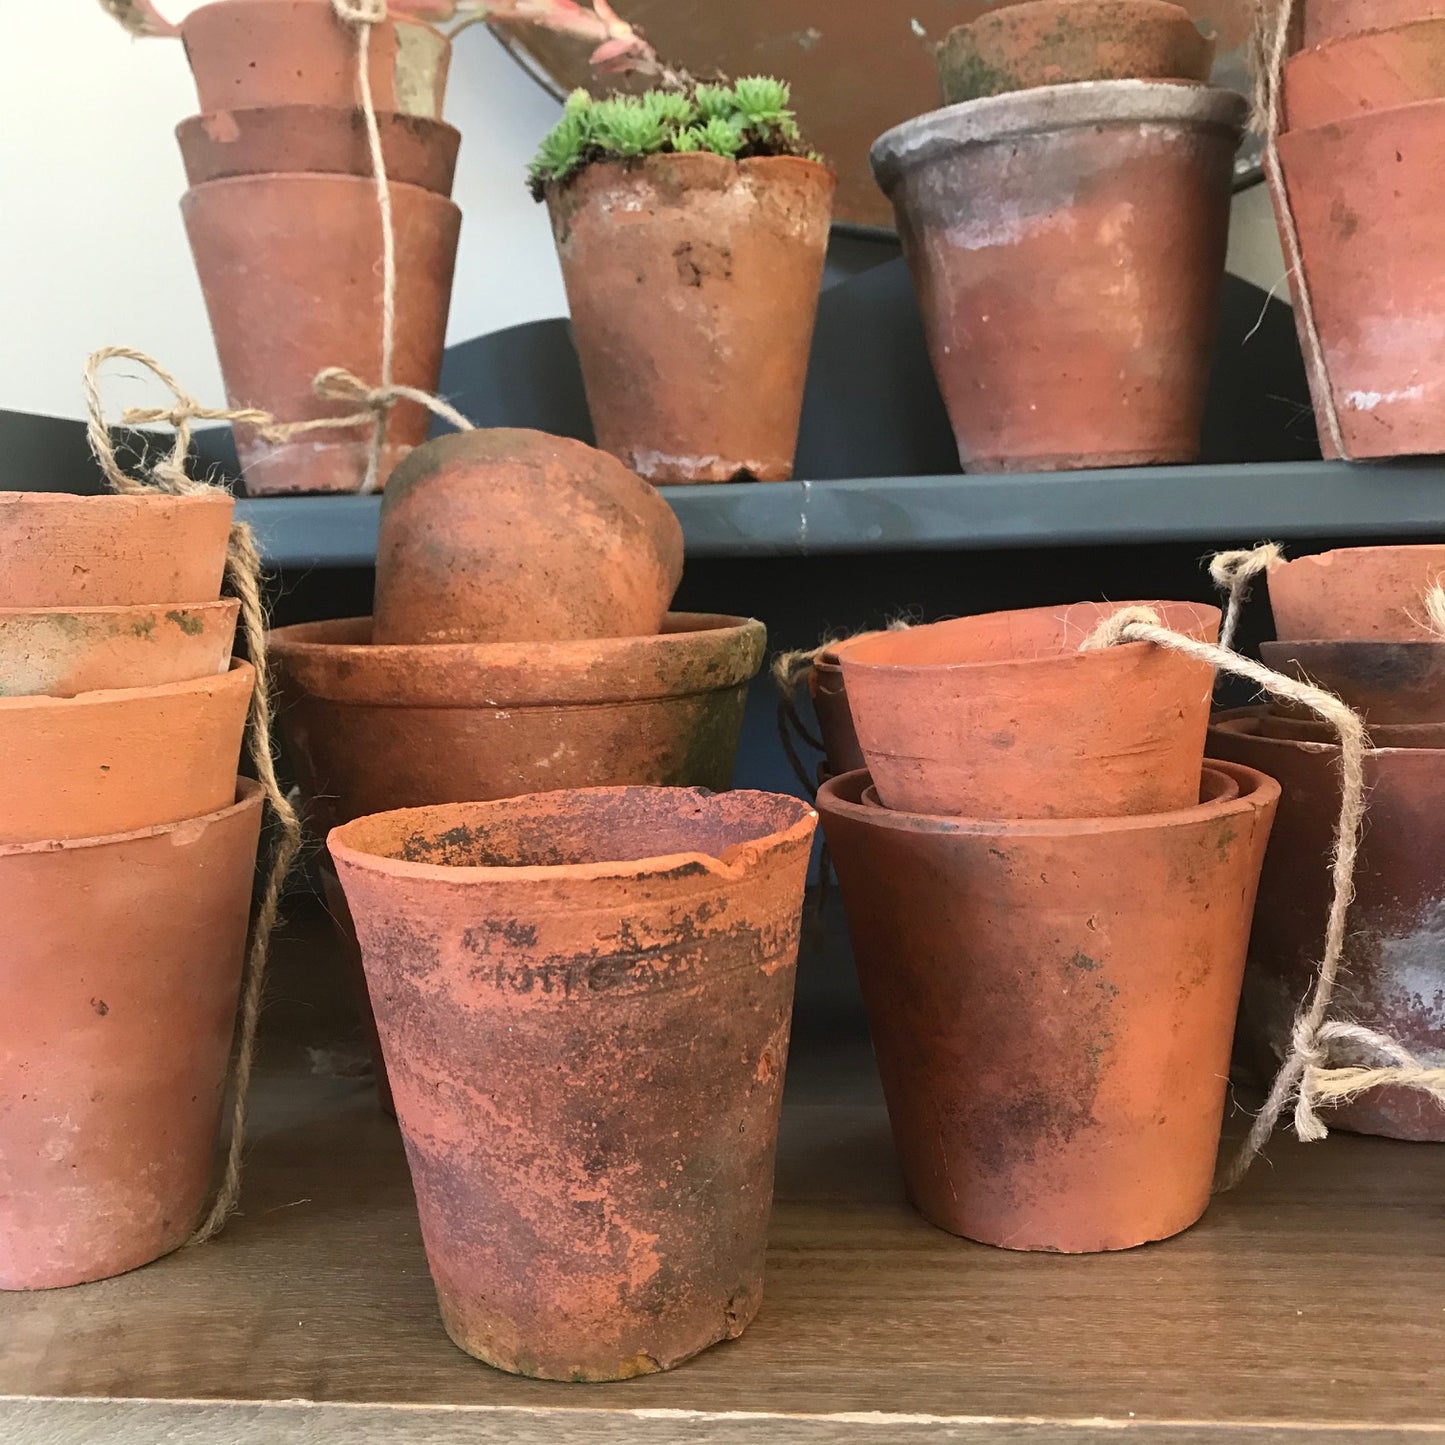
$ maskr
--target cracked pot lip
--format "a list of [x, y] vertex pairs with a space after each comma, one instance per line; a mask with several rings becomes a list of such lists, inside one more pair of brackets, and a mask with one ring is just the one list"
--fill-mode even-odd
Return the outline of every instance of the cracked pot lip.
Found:
[[[818, 821], [818, 812], [803, 800], [760, 790], [734, 790], [720, 795], [704, 788], [626, 787], [565, 789], [485, 802], [434, 805], [363, 816], [330, 830], [326, 845], [335, 863], [399, 878], [464, 886], [473, 885], [636, 879], [701, 869], [704, 878], [740, 881], [760, 858], [780, 848], [811, 838]], [[529, 806], [544, 814], [563, 802], [585, 812], [590, 800], [621, 799], [630, 794], [660, 794], [676, 805], [726, 798], [742, 805], [752, 804], [795, 815], [786, 826], [745, 839], [715, 855], [688, 849], [631, 858], [551, 865], [450, 865], [412, 862], [391, 855], [366, 840], [379, 832], [392, 839], [413, 819], [419, 830], [433, 833]]]

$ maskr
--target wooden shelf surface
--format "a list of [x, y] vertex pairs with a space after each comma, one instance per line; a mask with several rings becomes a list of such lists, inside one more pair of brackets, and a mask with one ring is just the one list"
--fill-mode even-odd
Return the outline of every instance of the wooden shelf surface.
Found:
[[867, 1445], [919, 1442], [1100, 1445], [1124, 1438], [1174, 1445], [1338, 1440], [1367, 1445], [1445, 1438], [1445, 1149], [1337, 1135], [1308, 1148], [1279, 1139], [1239, 1192], [1217, 1199], [1203, 1223], [1179, 1239], [1117, 1256], [1073, 1258], [1011, 1254], [955, 1239], [927, 1225], [904, 1202], [872, 1061], [854, 1028], [810, 1026], [796, 1044], [784, 1120], [765, 1307], [749, 1333], [672, 1373], [613, 1386], [556, 1385], [513, 1378], [474, 1362], [451, 1346], [438, 1321], [397, 1127], [377, 1111], [368, 1079], [354, 1076], [358, 1052], [287, 1040], [271, 1044], [259, 1089], [243, 1213], [219, 1240], [116, 1280], [60, 1292], [0, 1296], [0, 1440], [7, 1445], [228, 1445], [506, 1442], [510, 1445], [850, 1442]]

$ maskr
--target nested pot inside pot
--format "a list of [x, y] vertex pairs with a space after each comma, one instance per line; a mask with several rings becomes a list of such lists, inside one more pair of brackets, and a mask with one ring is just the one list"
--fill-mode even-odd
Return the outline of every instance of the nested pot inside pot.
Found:
[[1198, 85], [1121, 80], [1049, 86], [949, 106], [888, 131], [872, 148], [873, 173], [893, 201], [937, 376], [966, 471], [1042, 470], [1187, 462], [1197, 458], [1222, 283], [1235, 153], [1247, 110], [1242, 96]]
[[333, 831], [328, 844], [356, 924], [444, 1323], [460, 1348], [502, 1369], [544, 1379], [618, 1380], [671, 1368], [747, 1327], [759, 1307], [804, 882], [817, 814], [800, 800], [759, 793], [635, 788], [563, 792], [370, 816]]

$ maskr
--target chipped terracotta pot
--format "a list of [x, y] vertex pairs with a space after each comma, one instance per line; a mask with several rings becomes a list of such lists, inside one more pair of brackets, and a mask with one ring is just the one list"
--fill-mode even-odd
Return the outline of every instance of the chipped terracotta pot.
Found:
[[[1363, 642], [1304, 641], [1261, 644], [1261, 658], [1267, 667], [1324, 687], [1362, 715], [1371, 727], [1445, 723], [1445, 641], [1399, 641]], [[1271, 702], [1272, 711], [1288, 716], [1306, 716], [1278, 702]]]
[[1313, 47], [1368, 31], [1389, 30], [1421, 20], [1445, 17], [1445, 0], [1303, 0], [1303, 42], [1306, 47]]
[[383, 501], [378, 548], [373, 639], [379, 644], [573, 642], [594, 638], [647, 636], [658, 633], [683, 573], [683, 535], [676, 514], [656, 490], [609, 455], [577, 441], [530, 430], [497, 428], [447, 435], [416, 448], [391, 475]]
[[950, 31], [936, 51], [944, 105], [1048, 85], [1086, 81], [1161, 79], [1207, 82], [1213, 62], [1214, 42], [1204, 36], [1185, 9], [1166, 0], [1026, 0], [989, 12]]
[[878, 634], [839, 646], [838, 652], [859, 742], [884, 805], [904, 812], [984, 818], [1100, 817], [1163, 812], [1188, 806], [1196, 799], [1214, 678], [1212, 667], [1143, 642], [1082, 653], [1079, 645], [1120, 606], [1153, 606], [1167, 625], [1202, 640], [1217, 640], [1220, 611], [1203, 604], [1150, 602], [1141, 604], [1086, 603], [990, 614]]
[[269, 646], [283, 701], [278, 722], [311, 815], [323, 830], [365, 814], [403, 807], [500, 798], [552, 788], [580, 788], [634, 783], [724, 789], [730, 786], [748, 685], [763, 665], [767, 631], [758, 621], [701, 614], [671, 614], [661, 636], [556, 644], [435, 645], [388, 647], [372, 645], [369, 618], [301, 625], [272, 632]]
[[[1203, 802], [1176, 812], [1126, 818], [1000, 822], [922, 817], [861, 804], [866, 772], [825, 783], [817, 799], [841, 891], [897, 1149], [911, 1200], [930, 1222], [950, 1232], [1003, 1248], [1073, 1253], [1123, 1249], [1176, 1234], [1198, 1220], [1208, 1204], [1220, 1134], [1234, 1028], [1257, 879], [1280, 789], [1262, 773], [1211, 762], [1204, 769]], [[1239, 796], [1218, 800], [1220, 776], [1234, 775]]]
[[[324, 173], [371, 177], [372, 163], [363, 112], [315, 105], [284, 105], [218, 111], [185, 119], [175, 131], [191, 187], [230, 177], [283, 173]], [[441, 121], [395, 113], [382, 113], [377, 116], [388, 178], [395, 183], [414, 185], [447, 197], [451, 196], [461, 133]]]
[[[1441, 340], [1445, 335], [1445, 289], [1438, 284], [1445, 267], [1445, 241], [1437, 161], [1445, 146], [1445, 100], [1433, 100], [1361, 115], [1335, 124], [1284, 133], [1277, 139], [1283, 179], [1293, 213], [1329, 385], [1346, 450], [1352, 459], [1445, 452], [1445, 369], [1439, 365]], [[1327, 455], [1334, 453], [1315, 366], [1308, 367], [1321, 439]]]
[[751, 158], [736, 162], [711, 154], [650, 156], [635, 164], [593, 164], [547, 197], [590, 409], [599, 445], [651, 482], [778, 481], [791, 477], [837, 177], [826, 166], [794, 157]]
[[1346, 120], [1360, 114], [1445, 97], [1445, 17], [1348, 36], [1289, 57], [1284, 67], [1281, 88], [1287, 128], [1305, 130]]
[[0, 915], [5, 918], [6, 942], [0, 956], [0, 1258], [0, 1290], [31, 1290], [75, 1285], [133, 1270], [181, 1246], [189, 1236], [205, 1204], [220, 1123], [247, 929], [262, 805], [260, 785], [232, 778], [232, 802], [208, 815], [118, 836], [0, 845]]
[[[281, 105], [310, 105], [350, 110], [361, 106], [356, 32], [334, 14], [330, 4], [309, 0], [217, 0], [192, 11], [179, 25], [203, 112]], [[440, 119], [451, 57], [451, 42], [437, 29], [407, 16], [393, 15], [373, 27], [370, 39], [370, 80], [376, 110]]]
[[81, 497], [61, 493], [0, 491], [0, 608], [23, 609], [131, 606], [142, 604], [192, 605], [214, 602], [220, 595], [234, 504], [231, 495], [219, 490], [201, 495], [169, 496], [159, 493]]
[[0, 608], [0, 697], [38, 695], [65, 697], [107, 689], [150, 687], [220, 675], [228, 671], [239, 606], [234, 600], [183, 607], [146, 606], [33, 610]]
[[1278, 638], [1281, 642], [1326, 639], [1337, 641], [1399, 641], [1431, 639], [1425, 604], [1426, 593], [1445, 577], [1445, 545], [1420, 544], [1371, 546], [1339, 549], [1276, 564], [1267, 572], [1267, 585]]
[[[222, 179], [191, 189], [182, 200], [182, 211], [211, 321], [231, 407], [257, 407], [286, 422], [351, 415], [356, 405], [317, 399], [313, 379], [325, 367], [340, 367], [371, 383], [381, 376], [382, 238], [375, 185], [367, 178], [338, 175], [279, 174]], [[392, 184], [398, 279], [394, 371], [396, 383], [434, 393], [438, 385], [461, 215], [451, 200], [414, 186]], [[355, 428], [318, 432], [270, 445], [248, 426], [234, 429], [248, 494], [358, 491], [364, 482], [371, 444], [370, 423]], [[427, 438], [431, 413], [415, 402], [403, 401], [391, 408], [380, 472], [382, 481], [406, 453]], [[268, 0], [225, 0], [245, 7]]]
[[328, 843], [356, 922], [418, 1200], [424, 1241], [447, 1332], [462, 1350], [509, 1372], [562, 1381], [617, 1380], [672, 1368], [718, 1341], [740, 1336], [759, 1308], [805, 877], [817, 816], [805, 802], [764, 793], [635, 788], [540, 794], [502, 802], [445, 806], [364, 818], [332, 832]]
[[846, 685], [836, 647], [823, 652], [815, 658], [808, 680], [808, 687], [825, 752], [825, 767], [828, 777], [863, 768], [864, 762], [847, 697]]
[[205, 817], [232, 801], [244, 729], [254, 685], [254, 669], [238, 661], [223, 675], [161, 686], [85, 693], [71, 698], [36, 696], [0, 698], [0, 845], [99, 837]]
[[[1445, 749], [1376, 749], [1365, 754], [1368, 817], [1359, 854], [1341, 978], [1339, 1015], [1392, 1038], [1433, 1068], [1445, 1065]], [[1301, 743], [1261, 737], [1248, 709], [1226, 714], [1211, 731], [1210, 751], [1269, 773], [1283, 788], [1275, 834], [1266, 856], [1244, 990], [1240, 1032], [1271, 1075], [1288, 1051], [1294, 1017], [1313, 984], [1323, 947], [1331, 890], [1330, 858], [1339, 811], [1339, 748], [1325, 743]], [[1445, 1142], [1445, 1110], [1421, 1093], [1386, 1085], [1321, 1114], [1328, 1126], [1394, 1138]], [[1385, 1061], [1339, 1053], [1332, 1062], [1376, 1065]]]
[[929, 349], [966, 471], [1029, 471], [1193, 461], [1197, 459], [1223, 273], [1234, 155], [1247, 109], [1241, 96], [1205, 87], [1136, 80], [1052, 86], [950, 106], [888, 131], [872, 148], [873, 173], [891, 199], [921, 308]]

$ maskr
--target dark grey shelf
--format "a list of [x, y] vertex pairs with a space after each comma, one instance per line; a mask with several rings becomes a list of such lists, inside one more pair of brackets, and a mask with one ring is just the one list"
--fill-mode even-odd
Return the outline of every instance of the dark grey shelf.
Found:
[[[786, 556], [1231, 540], [1445, 536], [1445, 461], [1428, 459], [1379, 465], [1314, 462], [1132, 469], [1040, 474], [911, 477], [663, 488], [682, 522], [690, 558]], [[245, 500], [237, 511], [256, 528], [267, 561], [275, 567], [365, 566], [374, 560], [380, 503], [379, 497], [304, 497]]]

